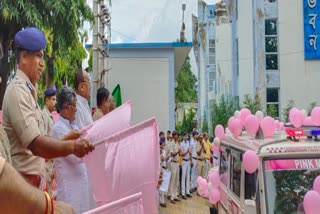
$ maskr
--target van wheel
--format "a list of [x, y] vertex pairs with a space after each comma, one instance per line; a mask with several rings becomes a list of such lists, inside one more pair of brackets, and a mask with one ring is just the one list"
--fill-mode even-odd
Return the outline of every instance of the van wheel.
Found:
[[218, 209], [215, 207], [210, 207], [210, 214], [218, 214]]

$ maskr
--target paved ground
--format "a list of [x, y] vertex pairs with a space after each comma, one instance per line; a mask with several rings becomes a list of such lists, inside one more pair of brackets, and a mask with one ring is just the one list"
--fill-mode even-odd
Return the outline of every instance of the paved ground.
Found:
[[167, 200], [167, 206], [168, 207], [164, 208], [160, 206], [160, 210], [159, 214], [210, 214], [209, 208], [207, 203], [205, 199], [196, 195], [196, 193], [194, 193], [192, 198], [189, 198], [186, 200], [181, 199], [181, 202], [176, 202], [176, 204], [171, 204], [169, 200]]

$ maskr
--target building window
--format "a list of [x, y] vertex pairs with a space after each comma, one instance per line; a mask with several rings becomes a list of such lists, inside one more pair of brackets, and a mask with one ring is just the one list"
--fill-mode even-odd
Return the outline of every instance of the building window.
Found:
[[216, 76], [216, 72], [212, 71], [210, 71], [209, 74], [209, 92], [213, 91], [214, 87], [214, 83]]
[[278, 70], [278, 45], [277, 26], [277, 19], [266, 19], [265, 22], [265, 42], [266, 62], [266, 70]]
[[267, 111], [268, 115], [273, 117], [278, 118], [279, 116], [279, 88], [267, 88], [267, 97], [266, 95], [267, 101]]
[[215, 40], [213, 39], [209, 39], [209, 60], [208, 64], [210, 65], [214, 65], [215, 63]]

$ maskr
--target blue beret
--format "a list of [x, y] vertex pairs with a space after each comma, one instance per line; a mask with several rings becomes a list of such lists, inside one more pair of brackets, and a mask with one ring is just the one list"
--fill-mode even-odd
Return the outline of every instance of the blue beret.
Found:
[[172, 135], [177, 135], [177, 133], [178, 132], [174, 131], [173, 130]]
[[56, 90], [55, 90], [52, 88], [48, 88], [44, 93], [46, 97], [54, 96], [56, 94]]
[[192, 133], [193, 137], [194, 135], [198, 135], [199, 133], [197, 131], [193, 131]]
[[46, 44], [46, 39], [44, 33], [38, 29], [33, 27], [29, 27], [31, 28], [26, 28], [16, 33], [14, 40], [16, 47], [33, 52], [36, 52], [41, 50], [45, 48]]
[[188, 132], [186, 130], [184, 133], [183, 131], [183, 136], [188, 135]]

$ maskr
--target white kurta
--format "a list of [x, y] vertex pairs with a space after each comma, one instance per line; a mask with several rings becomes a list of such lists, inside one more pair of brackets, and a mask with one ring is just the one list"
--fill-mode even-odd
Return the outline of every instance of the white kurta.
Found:
[[92, 123], [93, 121], [90, 109], [88, 103], [88, 101], [83, 97], [77, 94], [76, 96], [77, 98], [77, 108], [75, 124], [80, 128], [80, 130]]
[[[90, 199], [88, 178], [87, 171], [86, 167], [82, 159], [77, 157], [74, 155], [68, 155], [68, 156], [55, 159], [55, 165], [57, 180], [57, 199], [65, 202], [71, 205], [75, 209], [77, 214], [79, 214], [90, 210]], [[74, 123], [70, 123], [70, 121], [65, 119], [60, 116], [54, 125], [52, 131], [52, 138], [60, 139], [68, 133], [73, 129], [80, 130]]]

